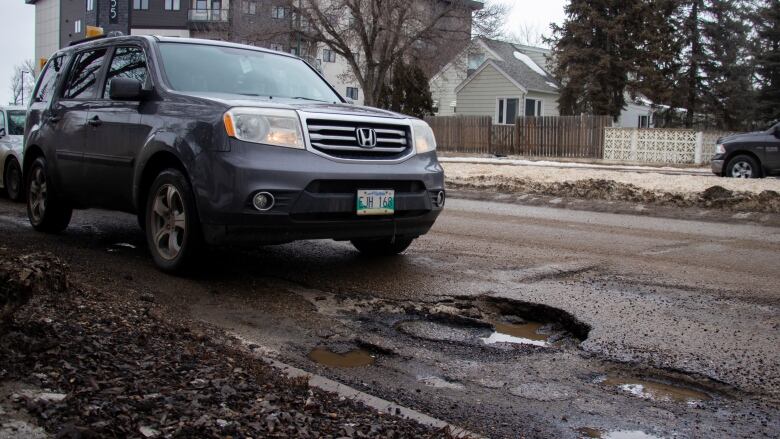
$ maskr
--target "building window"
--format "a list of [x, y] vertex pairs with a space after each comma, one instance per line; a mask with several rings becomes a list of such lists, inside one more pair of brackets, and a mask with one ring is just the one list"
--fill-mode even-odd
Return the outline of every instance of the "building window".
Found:
[[180, 10], [180, 0], [165, 0], [164, 10], [174, 10], [176, 11]]
[[244, 14], [249, 14], [253, 15], [256, 14], [257, 8], [257, 3], [254, 1], [243, 1], [242, 4], [242, 9]]
[[525, 99], [525, 116], [541, 116], [542, 110], [542, 101], [535, 99]]
[[294, 55], [299, 56], [299, 52], [297, 47], [293, 47], [290, 49], [290, 53]]
[[285, 18], [286, 14], [286, 8], [282, 6], [274, 6], [272, 10], [272, 17], [276, 19], [280, 19]]
[[136, 10], [148, 10], [149, 8], [149, 0], [133, 0], [133, 9]]
[[95, 4], [95, 0], [86, 0], [86, 10], [89, 11], [93, 11], [94, 9]]
[[356, 87], [347, 87], [346, 94], [348, 98], [354, 100], [358, 100], [359, 98], [359, 89]]
[[284, 46], [281, 44], [275, 43], [271, 43], [269, 48], [272, 50], [279, 51], [284, 51]]
[[497, 124], [504, 124], [509, 125], [514, 124], [518, 116], [519, 98], [499, 98], [497, 101], [497, 105], [496, 116]]
[[76, 20], [74, 23], [74, 32], [76, 33], [80, 33], [82, 29], [82, 24], [81, 20]]
[[336, 55], [334, 51], [330, 49], [323, 49], [323, 55], [322, 53], [323, 61], [324, 62], [335, 63], [336, 61]]

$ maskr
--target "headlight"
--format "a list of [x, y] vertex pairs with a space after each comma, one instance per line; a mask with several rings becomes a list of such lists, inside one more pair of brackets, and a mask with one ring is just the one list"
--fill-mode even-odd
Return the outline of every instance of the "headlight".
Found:
[[427, 123], [421, 120], [412, 120], [412, 126], [414, 141], [417, 153], [420, 154], [436, 150], [437, 145], [433, 131]]
[[278, 146], [301, 149], [305, 149], [300, 120], [296, 112], [292, 110], [249, 108], [233, 108], [224, 114], [224, 123], [226, 131], [229, 136], [243, 141]]
[[721, 144], [717, 144], [715, 149], [715, 153], [718, 154], [726, 154], [725, 145]]

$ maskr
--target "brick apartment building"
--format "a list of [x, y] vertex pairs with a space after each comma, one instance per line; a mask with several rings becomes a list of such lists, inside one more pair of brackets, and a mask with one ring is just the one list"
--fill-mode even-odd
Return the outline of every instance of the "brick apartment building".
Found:
[[[99, 26], [106, 32], [119, 31], [127, 35], [154, 35], [201, 38], [224, 40], [253, 45], [296, 54], [306, 59], [321, 71], [325, 77], [343, 95], [352, 99], [360, 105], [363, 101], [363, 94], [357, 83], [345, 82], [343, 73], [347, 72], [349, 68], [346, 62], [326, 47], [306, 40], [295, 30], [300, 23], [285, 5], [285, 0], [24, 0], [28, 4], [35, 5], [35, 55], [37, 60], [48, 57], [54, 52], [70, 43], [85, 38], [86, 26]], [[455, 27], [463, 30], [463, 42], [447, 41], [446, 47], [428, 48], [431, 52], [441, 56], [443, 62], [451, 57], [450, 52], [462, 49], [470, 40], [471, 16], [469, 11], [454, 23], [447, 23], [448, 27]], [[475, 7], [481, 7], [481, 2], [473, 2]]]

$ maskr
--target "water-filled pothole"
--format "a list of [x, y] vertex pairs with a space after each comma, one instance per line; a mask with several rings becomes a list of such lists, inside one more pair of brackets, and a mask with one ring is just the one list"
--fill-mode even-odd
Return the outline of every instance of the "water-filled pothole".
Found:
[[599, 384], [610, 387], [615, 387], [626, 393], [639, 398], [662, 402], [670, 402], [692, 404], [712, 399], [707, 393], [689, 388], [668, 384], [652, 381], [629, 378], [613, 377], [606, 376], [598, 380]]
[[330, 367], [347, 368], [352, 368], [368, 366], [374, 364], [375, 357], [365, 350], [361, 349], [356, 349], [343, 353], [337, 353], [325, 348], [316, 348], [309, 353], [309, 358], [319, 364]]
[[540, 330], [546, 326], [538, 322], [511, 323], [495, 322], [493, 324], [495, 331], [488, 337], [481, 340], [486, 344], [506, 343], [519, 344], [525, 344], [543, 347], [549, 346], [552, 334], [540, 333]]

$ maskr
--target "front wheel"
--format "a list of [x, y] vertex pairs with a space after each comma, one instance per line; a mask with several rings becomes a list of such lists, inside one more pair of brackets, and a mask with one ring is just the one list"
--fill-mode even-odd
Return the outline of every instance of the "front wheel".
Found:
[[758, 178], [761, 176], [759, 163], [752, 157], [747, 155], [740, 155], [733, 158], [729, 163], [727, 167], [726, 174], [727, 177], [740, 178]]
[[72, 209], [67, 205], [51, 183], [45, 158], [38, 156], [30, 167], [26, 182], [27, 194], [27, 211], [30, 222], [35, 230], [50, 233], [58, 233], [67, 228], [72, 216]]
[[175, 169], [168, 169], [159, 174], [151, 186], [147, 199], [145, 214], [145, 230], [147, 238], [147, 243], [155, 263], [163, 271], [175, 273], [184, 271], [190, 264], [195, 257], [201, 245], [201, 240], [200, 224], [195, 206], [194, 198], [190, 183], [180, 171]]
[[391, 238], [371, 239], [357, 239], [351, 241], [352, 245], [362, 254], [374, 257], [391, 256], [399, 254], [406, 250], [410, 246], [414, 239], [415, 238], [404, 238], [396, 237], [395, 239]]
[[23, 189], [21, 168], [17, 160], [13, 158], [11, 158], [6, 166], [4, 173], [4, 187], [9, 198], [13, 201], [17, 202], [22, 201], [24, 193]]

